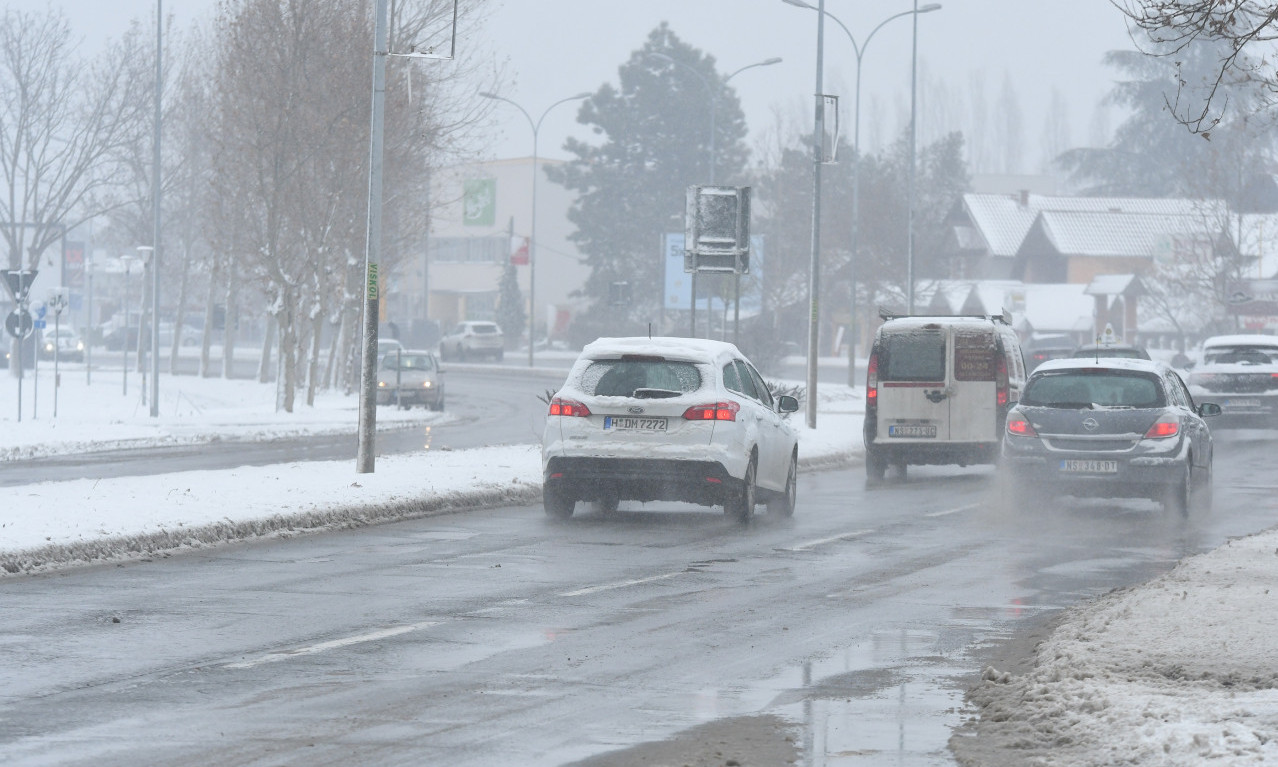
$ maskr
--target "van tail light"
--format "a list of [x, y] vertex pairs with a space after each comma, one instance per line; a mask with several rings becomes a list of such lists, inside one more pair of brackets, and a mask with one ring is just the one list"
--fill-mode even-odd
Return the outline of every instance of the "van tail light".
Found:
[[1176, 436], [1179, 432], [1179, 421], [1176, 416], [1168, 414], [1161, 417], [1151, 426], [1144, 436], [1147, 439], [1162, 439]]
[[1037, 432], [1029, 421], [1021, 415], [1013, 415], [1007, 422], [1007, 431], [1010, 435], [1029, 437], [1037, 436]]
[[870, 355], [867, 365], [866, 394], [867, 406], [873, 406], [877, 404], [878, 355], [877, 352]]
[[551, 402], [548, 415], [553, 416], [578, 417], [587, 417], [591, 415], [589, 409], [583, 404], [574, 400], [558, 397], [554, 397]]
[[996, 377], [996, 402], [999, 407], [1004, 407], [1008, 404], [1009, 396], [1009, 384], [1007, 362], [1007, 358], [1000, 352], [997, 356]]
[[740, 408], [739, 404], [733, 401], [720, 402], [690, 407], [684, 412], [682, 417], [687, 420], [694, 421], [706, 420], [711, 421], [735, 421]]

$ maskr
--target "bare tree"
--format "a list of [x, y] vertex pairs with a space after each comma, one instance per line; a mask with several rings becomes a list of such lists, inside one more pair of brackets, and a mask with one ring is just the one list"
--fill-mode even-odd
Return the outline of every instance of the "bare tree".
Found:
[[1167, 105], [1177, 121], [1193, 132], [1208, 138], [1229, 104], [1228, 86], [1248, 82], [1255, 83], [1272, 96], [1278, 91], [1278, 75], [1263, 56], [1253, 56], [1248, 51], [1278, 40], [1278, 4], [1253, 0], [1110, 0], [1129, 19], [1134, 41], [1142, 51], [1157, 56], [1178, 58], [1192, 45], [1212, 42], [1219, 53], [1214, 71], [1193, 79], [1181, 78], [1175, 93], [1167, 96]]

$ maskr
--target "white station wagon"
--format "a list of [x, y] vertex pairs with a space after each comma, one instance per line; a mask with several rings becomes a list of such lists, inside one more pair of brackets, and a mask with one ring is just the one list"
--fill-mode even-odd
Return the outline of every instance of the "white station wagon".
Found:
[[602, 338], [584, 347], [562, 388], [552, 397], [542, 443], [544, 511], [553, 518], [571, 517], [578, 501], [592, 501], [599, 512], [613, 512], [621, 500], [686, 502], [709, 506], [722, 505], [730, 516], [747, 522], [758, 502], [767, 502], [769, 512], [788, 517], [794, 510], [797, 467], [797, 432], [786, 416], [799, 408], [794, 396], [774, 397], [757, 371], [733, 344], [708, 340], [664, 337]]

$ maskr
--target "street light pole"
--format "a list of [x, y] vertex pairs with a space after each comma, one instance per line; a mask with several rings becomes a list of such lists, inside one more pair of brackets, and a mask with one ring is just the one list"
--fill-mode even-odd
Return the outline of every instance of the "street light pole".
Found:
[[534, 365], [535, 331], [536, 319], [535, 282], [537, 258], [536, 253], [537, 192], [538, 172], [538, 140], [541, 124], [553, 108], [564, 103], [589, 98], [590, 92], [584, 92], [556, 101], [546, 108], [536, 122], [522, 106], [510, 99], [488, 92], [480, 92], [481, 97], [504, 102], [513, 106], [522, 113], [529, 123], [533, 136], [531, 205], [530, 235], [529, 240], [529, 334], [528, 365], [531, 369]]
[[915, 195], [917, 115], [917, 66], [918, 0], [914, 0], [911, 72], [911, 107], [910, 111], [909, 168], [907, 192], [907, 314], [913, 314], [915, 309], [914, 237]]
[[[709, 183], [712, 187], [716, 182], [716, 169], [717, 163], [716, 140], [717, 133], [716, 122], [717, 104], [720, 88], [738, 74], [748, 69], [773, 65], [781, 62], [782, 58], [774, 57], [740, 67], [722, 79], [719, 88], [715, 87], [700, 71], [688, 64], [658, 52], [651, 52], [648, 56], [681, 67], [697, 77], [705, 88], [709, 97], [710, 114], [709, 125]], [[696, 338], [696, 301], [697, 273], [694, 269], [691, 275], [691, 286], [692, 294], [690, 304], [691, 311], [690, 336]], [[739, 303], [739, 275], [737, 275], [736, 292]], [[710, 303], [707, 299], [707, 315], [708, 319]]]
[[825, 0], [819, 0], [818, 17], [813, 144], [814, 171], [813, 176], [813, 200], [809, 284], [809, 327], [807, 349], [807, 368], [806, 425], [810, 428], [817, 428], [817, 391], [820, 264], [819, 260], [821, 205], [821, 170], [824, 159], [824, 112], [823, 57], [825, 10]]
[[123, 349], [123, 375], [122, 394], [127, 397], [128, 350], [130, 330], [129, 313], [129, 281], [133, 257], [126, 255], [120, 258], [125, 270], [124, 289], [122, 304], [124, 319], [122, 351]]
[[[850, 313], [848, 355], [848, 385], [855, 385], [855, 370], [857, 331], [857, 267], [859, 259], [859, 170], [861, 155], [859, 140], [860, 110], [863, 56], [871, 40], [880, 29], [893, 20], [903, 17], [932, 12], [941, 9], [941, 4], [931, 3], [915, 10], [905, 11], [891, 15], [879, 22], [866, 36], [863, 42], [859, 44], [846, 25], [835, 15], [829, 12], [825, 14], [841, 28], [853, 46], [856, 60], [854, 107], [852, 218], [850, 270]], [[788, 4], [815, 11], [819, 9], [802, 0], [782, 0]]]
[[162, 41], [163, 16], [162, 11], [162, 0], [156, 0], [157, 21], [156, 30], [156, 63], [154, 93], [152, 196], [153, 233], [150, 266], [152, 280], [151, 293], [151, 341], [150, 345], [151, 365], [151, 393], [149, 416], [154, 418], [159, 416], [159, 337], [160, 275], [161, 195], [161, 151]]

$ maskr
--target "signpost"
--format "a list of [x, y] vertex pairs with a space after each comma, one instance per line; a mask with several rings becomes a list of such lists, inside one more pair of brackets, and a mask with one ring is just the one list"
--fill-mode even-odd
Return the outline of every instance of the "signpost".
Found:
[[57, 290], [50, 293], [45, 305], [53, 309], [55, 320], [55, 331], [53, 345], [55, 369], [53, 412], [53, 417], [57, 418], [58, 392], [60, 385], [60, 376], [59, 363], [61, 336], [60, 331], [60, 315], [68, 307], [68, 300], [64, 291]]
[[[749, 272], [750, 240], [750, 213], [751, 187], [701, 186], [689, 186], [686, 193], [685, 224], [685, 258], [684, 271], [694, 275], [694, 293], [696, 284], [695, 276], [700, 273], [734, 274], [735, 279], [736, 307], [734, 321], [734, 342], [739, 321], [740, 275]], [[694, 296], [691, 309], [690, 335], [696, 338], [696, 309]]]
[[6, 270], [4, 274], [6, 284], [17, 306], [6, 320], [6, 330], [17, 342], [17, 375], [18, 379], [17, 420], [20, 423], [22, 416], [22, 383], [24, 375], [24, 340], [34, 332], [35, 324], [28, 310], [28, 292], [38, 273], [37, 270]]

